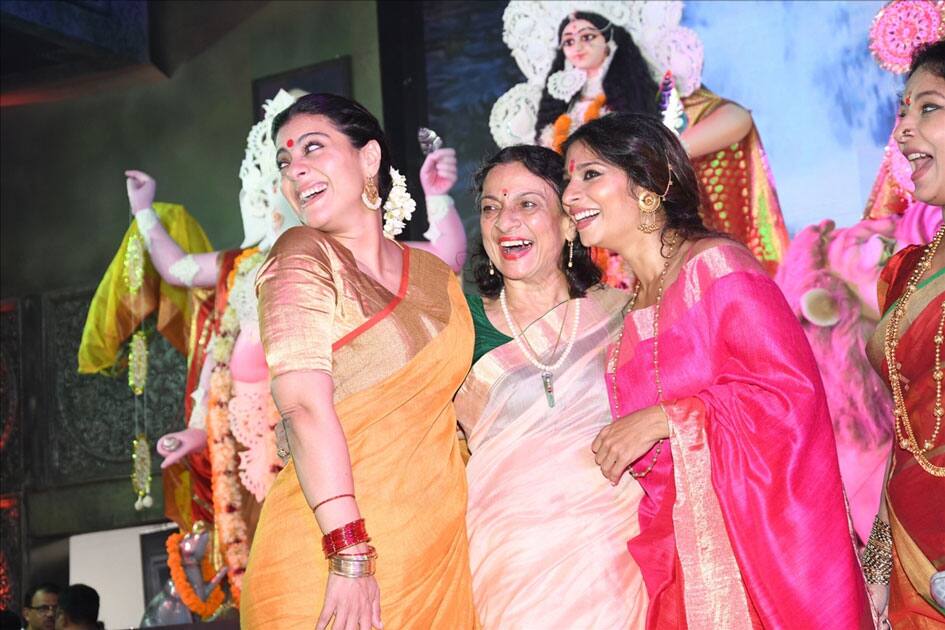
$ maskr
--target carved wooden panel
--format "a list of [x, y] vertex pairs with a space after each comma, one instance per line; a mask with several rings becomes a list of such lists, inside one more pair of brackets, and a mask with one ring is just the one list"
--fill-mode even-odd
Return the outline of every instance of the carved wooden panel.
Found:
[[[122, 368], [115, 376], [85, 375], [77, 373], [77, 354], [92, 292], [84, 290], [46, 294], [43, 298], [44, 375], [45, 443], [41, 450], [44, 466], [42, 480], [44, 486], [59, 485], [128, 477], [131, 469], [131, 442], [137, 430], [146, 430], [153, 446], [160, 434], [183, 428], [183, 394], [186, 375], [184, 358], [154, 330], [150, 322], [145, 322], [145, 330], [149, 330], [149, 369], [145, 394], [136, 399], [127, 385], [127, 372]], [[152, 469], [158, 470], [158, 460], [155, 456]]]
[[0, 495], [22, 490], [24, 479], [22, 404], [22, 374], [20, 361], [21, 351], [20, 311], [18, 301], [8, 300], [0, 303]]
[[18, 610], [23, 592], [23, 571], [22, 504], [21, 495], [17, 494], [0, 495], [0, 608]]

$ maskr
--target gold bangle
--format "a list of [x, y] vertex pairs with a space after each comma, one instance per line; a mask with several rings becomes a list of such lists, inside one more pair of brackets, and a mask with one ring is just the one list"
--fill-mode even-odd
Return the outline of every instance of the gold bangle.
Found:
[[343, 577], [354, 578], [365, 577], [374, 575], [376, 567], [376, 560], [373, 556], [365, 559], [356, 559], [352, 557], [341, 557], [336, 555], [329, 558], [329, 572]]

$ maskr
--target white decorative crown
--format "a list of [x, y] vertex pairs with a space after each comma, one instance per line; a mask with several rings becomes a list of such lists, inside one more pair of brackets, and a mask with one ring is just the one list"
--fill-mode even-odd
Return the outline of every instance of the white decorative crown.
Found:
[[496, 101], [490, 116], [490, 130], [499, 147], [534, 143], [538, 107], [545, 82], [558, 50], [558, 28], [562, 21], [575, 10], [596, 13], [628, 31], [649, 66], [650, 74], [658, 84], [667, 70], [671, 70], [676, 80], [676, 86], [682, 96], [688, 96], [700, 86], [704, 47], [695, 32], [680, 25], [683, 8], [682, 0], [574, 0], [570, 1], [512, 0], [504, 12], [503, 41], [508, 45], [517, 64], [527, 80], [514, 86]]
[[296, 98], [284, 90], [280, 90], [274, 98], [266, 101], [263, 106], [264, 118], [253, 126], [248, 134], [245, 154], [239, 172], [242, 185], [239, 197], [244, 227], [244, 240], [241, 246], [245, 248], [256, 245], [266, 250], [274, 241], [273, 227], [273, 213], [283, 214], [283, 222], [298, 224], [297, 220], [282, 198], [280, 187], [281, 176], [276, 164], [276, 149], [271, 135], [273, 118], [296, 102]]

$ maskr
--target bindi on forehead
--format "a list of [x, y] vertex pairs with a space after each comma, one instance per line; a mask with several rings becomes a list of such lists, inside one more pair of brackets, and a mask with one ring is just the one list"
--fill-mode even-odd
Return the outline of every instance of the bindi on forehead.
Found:
[[290, 139], [287, 140], [286, 145], [289, 148], [293, 147], [295, 143], [294, 144], [294, 140], [290, 138]]
[[507, 188], [503, 188], [501, 191], [503, 198], [507, 198], [509, 193], [508, 189]]

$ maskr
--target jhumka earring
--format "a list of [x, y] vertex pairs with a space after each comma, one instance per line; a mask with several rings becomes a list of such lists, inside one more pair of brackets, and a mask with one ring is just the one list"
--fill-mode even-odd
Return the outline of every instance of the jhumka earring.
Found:
[[569, 240], [569, 251], [567, 267], [570, 269], [573, 268], [574, 243], [574, 240]]
[[361, 197], [363, 203], [372, 210], [380, 209], [381, 201], [378, 189], [373, 178], [366, 178]]
[[669, 176], [666, 189], [661, 196], [649, 190], [644, 190], [639, 194], [637, 199], [640, 212], [640, 222], [638, 226], [638, 230], [646, 234], [650, 234], [660, 229], [660, 225], [656, 221], [656, 214], [668, 193], [672, 183], [672, 169], [667, 165]]

